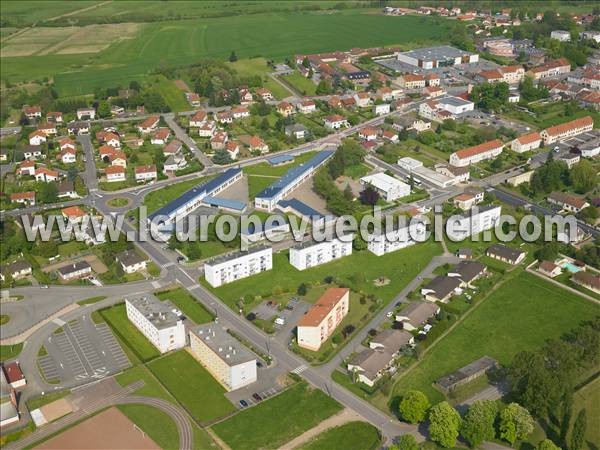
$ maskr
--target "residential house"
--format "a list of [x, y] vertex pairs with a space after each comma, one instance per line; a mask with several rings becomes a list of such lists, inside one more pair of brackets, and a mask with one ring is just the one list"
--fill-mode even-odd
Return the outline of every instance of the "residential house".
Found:
[[199, 126], [198, 130], [198, 134], [200, 137], [209, 138], [213, 136], [215, 134], [216, 130], [216, 125], [214, 121], [206, 121]]
[[81, 207], [77, 206], [73, 206], [69, 207], [61, 209], [61, 214], [68, 222], [73, 223], [80, 223], [87, 214]]
[[23, 155], [26, 160], [39, 159], [43, 159], [46, 157], [45, 156], [40, 145], [26, 145], [23, 149]]
[[500, 140], [496, 139], [475, 146], [466, 148], [453, 153], [450, 156], [450, 164], [459, 167], [464, 167], [486, 160], [495, 158], [501, 154], [504, 146]]
[[169, 128], [163, 127], [164, 128], [160, 128], [156, 131], [151, 139], [151, 144], [158, 145], [165, 145], [167, 141], [170, 136], [171, 132]]
[[366, 187], [371, 185], [381, 196], [386, 202], [392, 202], [400, 198], [410, 195], [411, 191], [411, 186], [395, 178], [384, 173], [376, 173], [376, 174], [365, 176], [360, 179], [360, 184]]
[[434, 73], [430, 73], [425, 76], [425, 79], [427, 86], [434, 87], [440, 86], [441, 82], [441, 81], [440, 77], [436, 74]]
[[17, 203], [29, 206], [35, 206], [35, 192], [31, 191], [26, 192], [22, 192], [12, 193], [10, 196], [10, 202]]
[[174, 139], [166, 145], [163, 149], [163, 154], [167, 156], [174, 155], [180, 153], [183, 147], [182, 143], [178, 140]]
[[262, 153], [268, 153], [269, 149], [268, 145], [258, 136], [240, 135], [239, 139], [242, 143], [248, 147], [250, 151], [258, 151]]
[[228, 140], [228, 133], [224, 131], [217, 131], [213, 136], [210, 141], [212, 151], [213, 150], [220, 150], [225, 149], [225, 146]]
[[236, 160], [238, 158], [240, 150], [240, 145], [238, 141], [234, 140], [228, 140], [226, 144], [225, 148], [229, 155], [232, 160]]
[[571, 70], [571, 66], [569, 62], [564, 58], [559, 58], [561, 59], [549, 61], [542, 65], [532, 68], [528, 73], [533, 76], [534, 80], [539, 80], [547, 78], [559, 76], [560, 75], [569, 73]]
[[156, 167], [153, 163], [152, 165], [147, 165], [139, 166], [135, 167], [134, 172], [136, 182], [145, 182], [157, 179], [157, 172]]
[[545, 260], [539, 264], [538, 271], [546, 276], [550, 278], [554, 278], [562, 273], [562, 268], [551, 261]]
[[460, 292], [461, 281], [457, 277], [437, 276], [427, 284], [421, 288], [421, 293], [426, 301], [447, 303], [452, 296]]
[[251, 92], [246, 88], [243, 88], [239, 90], [239, 94], [240, 102], [242, 105], [246, 105], [252, 103], [253, 101], [253, 96]]
[[382, 138], [393, 143], [397, 143], [399, 139], [398, 138], [398, 134], [392, 131], [388, 130], [384, 130], [382, 133]]
[[69, 149], [74, 151], [76, 150], [76, 146], [75, 142], [71, 139], [67, 137], [58, 140], [59, 147], [61, 151]]
[[550, 36], [553, 40], [554, 39], [558, 40], [562, 42], [567, 42], [571, 40], [571, 35], [570, 31], [562, 30], [555, 30], [551, 31]]
[[282, 115], [283, 117], [287, 117], [293, 114], [294, 113], [294, 109], [293, 105], [285, 101], [278, 103], [276, 110], [277, 109], [278, 113]]
[[430, 99], [436, 98], [442, 96], [446, 94], [445, 90], [438, 86], [428, 86], [423, 89], [422, 94], [424, 96]]
[[533, 132], [528, 134], [523, 135], [515, 139], [511, 143], [511, 149], [518, 153], [522, 153], [533, 150], [537, 149], [540, 147], [542, 140], [541, 135], [537, 132]]
[[120, 265], [124, 272], [128, 274], [132, 274], [141, 271], [146, 270], [148, 260], [140, 255], [134, 250], [126, 250], [116, 255], [115, 259]]
[[589, 273], [584, 271], [578, 271], [571, 277], [571, 281], [600, 295], [600, 275], [596, 274]]
[[85, 121], [80, 121], [82, 122], [70, 122], [67, 126], [67, 130], [69, 134], [78, 136], [80, 135], [84, 135], [89, 133], [90, 125], [90, 123]]
[[190, 118], [189, 122], [189, 126], [192, 127], [199, 127], [206, 122], [207, 118], [207, 112], [205, 111], [198, 111]]
[[197, 93], [193, 92], [186, 92], [185, 95], [187, 102], [193, 107], [199, 107], [201, 104], [201, 99], [199, 95]]
[[18, 175], [23, 176], [23, 175], [34, 176], [35, 174], [36, 163], [33, 161], [23, 161], [18, 167], [17, 171]]
[[58, 153], [57, 155], [57, 159], [62, 162], [60, 163], [67, 164], [72, 164], [76, 162], [76, 154], [75, 150], [68, 148], [67, 148]]
[[23, 114], [27, 117], [28, 120], [31, 120], [38, 119], [42, 117], [42, 111], [40, 106], [35, 105], [33, 106], [25, 105], [22, 109]]
[[288, 136], [292, 136], [298, 140], [304, 139], [309, 136], [309, 131], [304, 125], [300, 124], [294, 124], [285, 126], [285, 134]]
[[424, 76], [416, 74], [412, 74], [408, 73], [410, 74], [405, 74], [399, 77], [398, 81], [401, 87], [408, 89], [421, 89], [426, 87], [426, 81]]
[[486, 274], [487, 270], [486, 266], [477, 261], [462, 261], [450, 269], [447, 275], [450, 277], [458, 278], [461, 282], [461, 287], [473, 287], [474, 282]]
[[305, 100], [299, 103], [298, 106], [298, 110], [299, 112], [304, 114], [308, 114], [316, 112], [316, 104], [314, 100]]
[[559, 206], [564, 211], [575, 213], [579, 213], [583, 209], [591, 205], [583, 198], [561, 192], [556, 191], [551, 193], [547, 198], [548, 202]]
[[96, 114], [96, 110], [93, 108], [78, 108], [76, 112], [77, 120], [95, 120]]
[[57, 130], [55, 125], [50, 123], [43, 123], [38, 125], [37, 129], [42, 132], [48, 137], [53, 136], [57, 134]]
[[478, 192], [467, 192], [457, 195], [453, 200], [454, 206], [459, 208], [464, 211], [470, 210], [473, 206], [483, 201], [484, 195], [484, 191]]
[[65, 180], [57, 184], [58, 198], [71, 198], [71, 199], [79, 197], [74, 187], [74, 183], [70, 181]]
[[17, 361], [13, 361], [15, 362], [5, 363], [1, 366], [8, 383], [13, 389], [17, 389], [26, 386], [26, 380], [24, 375]]
[[21, 279], [32, 275], [32, 265], [26, 260], [22, 259], [7, 265], [1, 268], [0, 273], [3, 277], [3, 281], [6, 275], [10, 275], [13, 280]]
[[223, 124], [232, 124], [234, 119], [233, 114], [229, 111], [221, 111], [216, 114], [216, 119], [218, 123]]
[[160, 121], [160, 117], [158, 116], [150, 116], [141, 123], [138, 127], [139, 132], [146, 134], [150, 133], [156, 129]]
[[333, 129], [339, 129], [343, 127], [349, 127], [349, 123], [348, 123], [347, 119], [340, 115], [335, 114], [337, 115], [333, 115], [327, 116], [324, 120], [324, 124], [326, 128]]
[[366, 92], [359, 92], [353, 95], [353, 97], [355, 101], [357, 106], [360, 108], [364, 108], [368, 107], [371, 103], [371, 99], [368, 93]]
[[345, 97], [340, 100], [340, 103], [343, 108], [348, 109], [354, 108], [356, 106], [356, 102], [354, 98], [354, 97], [349, 96], [351, 97]]
[[126, 180], [126, 169], [122, 166], [116, 165], [114, 166], [109, 166], [104, 169], [105, 174], [107, 182], [118, 182]]
[[494, 244], [486, 250], [486, 255], [491, 258], [499, 260], [508, 264], [514, 265], [518, 264], [523, 261], [526, 255], [526, 252], [516, 249], [500, 244]]
[[269, 90], [265, 88], [257, 88], [256, 90], [256, 94], [265, 102], [274, 100], [274, 97], [270, 90]]
[[92, 269], [90, 265], [87, 261], [80, 261], [58, 268], [57, 271], [59, 276], [62, 281], [69, 281], [86, 278], [92, 275]]
[[106, 145], [110, 146], [114, 148], [120, 148], [121, 144], [120, 141], [120, 136], [114, 132], [105, 130], [102, 130], [96, 133], [96, 138], [101, 145]]
[[371, 127], [365, 127], [361, 129], [360, 129], [358, 133], [359, 138], [367, 141], [376, 140], [378, 135], [378, 131], [375, 129]]
[[587, 132], [592, 130], [594, 125], [593, 118], [590, 116], [586, 116], [574, 120], [551, 127], [544, 130], [540, 133], [545, 145], [552, 144], [560, 140], [571, 138], [582, 133]]
[[231, 113], [234, 119], [236, 120], [245, 118], [250, 117], [250, 113], [249, 109], [243, 106], [238, 106], [231, 109]]
[[440, 312], [440, 308], [437, 304], [430, 302], [416, 301], [410, 303], [395, 315], [395, 320], [402, 323], [405, 330], [412, 331], [419, 329]]
[[42, 168], [37, 168], [35, 171], [34, 178], [35, 176], [36, 181], [42, 181], [47, 183], [48, 182], [55, 181], [59, 178], [59, 174], [57, 171], [45, 168], [46, 167], [40, 167]]
[[376, 116], [378, 116], [390, 113], [391, 109], [391, 105], [388, 103], [382, 103], [378, 104], [374, 104], [373, 111]]
[[29, 139], [29, 144], [32, 145], [41, 145], [47, 141], [47, 137], [45, 133], [44, 132], [39, 130], [34, 130], [36, 131], [31, 132], [28, 137]]

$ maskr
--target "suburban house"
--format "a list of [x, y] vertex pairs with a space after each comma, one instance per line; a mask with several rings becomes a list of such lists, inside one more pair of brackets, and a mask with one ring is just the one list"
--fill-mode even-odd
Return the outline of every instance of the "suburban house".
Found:
[[600, 294], [600, 275], [587, 272], [583, 271], [578, 271], [571, 277], [571, 281], [579, 285], [591, 290], [596, 293]]
[[43, 150], [41, 145], [31, 145], [27, 144], [23, 149], [23, 156], [26, 160], [35, 159], [44, 159], [45, 157]]
[[21, 176], [26, 175], [33, 176], [35, 175], [35, 171], [36, 163], [33, 161], [24, 161], [18, 166], [17, 173]]
[[48, 123], [43, 123], [39, 125], [38, 126], [38, 130], [44, 133], [47, 137], [52, 136], [57, 134], [56, 126], [52, 124]]
[[167, 156], [178, 154], [182, 150], [183, 146], [181, 142], [175, 139], [168, 143], [163, 149], [163, 154]]
[[348, 123], [347, 119], [340, 115], [330, 115], [325, 118], [324, 123], [325, 127], [331, 129], [339, 129], [343, 127], [349, 127], [349, 123]]
[[405, 74], [399, 77], [398, 80], [400, 86], [406, 89], [415, 89], [424, 88], [426, 85], [426, 81], [424, 76], [416, 74], [412, 74], [408, 73], [410, 74]]
[[231, 113], [233, 117], [234, 120], [246, 118], [250, 116], [250, 112], [249, 109], [243, 106], [238, 106], [231, 109]]
[[11, 193], [10, 198], [11, 202], [16, 203], [22, 204], [30, 206], [35, 206], [35, 192], [31, 191], [23, 192]]
[[248, 147], [250, 151], [258, 151], [262, 153], [268, 153], [269, 149], [268, 145], [258, 136], [240, 135], [239, 139], [242, 143]]
[[220, 150], [225, 149], [225, 146], [228, 141], [228, 133], [225, 131], [217, 131], [212, 137], [210, 141], [212, 151], [213, 150]]
[[119, 135], [111, 131], [102, 130], [96, 133], [96, 138], [101, 145], [106, 145], [110, 146], [114, 148], [120, 148], [121, 144]]
[[85, 211], [78, 206], [70, 206], [72, 207], [67, 207], [61, 210], [62, 215], [68, 222], [73, 223], [80, 223], [86, 215], [87, 215]]
[[297, 342], [300, 347], [314, 351], [318, 351], [321, 346], [333, 333], [337, 327], [348, 313], [349, 309], [349, 299], [350, 291], [346, 288], [329, 288], [299, 321], [297, 327]]
[[270, 90], [269, 90], [265, 88], [257, 88], [256, 90], [256, 94], [264, 101], [270, 101], [274, 100], [274, 97]]
[[197, 93], [193, 92], [185, 92], [185, 97], [187, 101], [192, 107], [196, 107], [200, 106], [201, 102], [201, 98], [200, 97]]
[[60, 150], [70, 149], [72, 150], [76, 150], [76, 146], [74, 141], [71, 139], [67, 137], [63, 138], [60, 138], [58, 142]]
[[214, 121], [207, 121], [199, 125], [198, 131], [198, 135], [201, 137], [208, 138], [212, 137], [216, 131], [216, 125]]
[[76, 154], [75, 150], [67, 148], [67, 149], [62, 150], [61, 152], [57, 154], [57, 159], [61, 161], [64, 164], [71, 164], [76, 162]]
[[518, 153], [522, 153], [533, 150], [537, 149], [540, 147], [542, 140], [541, 134], [537, 132], [533, 132], [528, 134], [523, 135], [513, 140], [511, 144], [511, 149]]
[[207, 115], [206, 111], [198, 111], [190, 118], [189, 122], [189, 126], [192, 127], [200, 127], [207, 119]]
[[450, 156], [450, 164], [459, 167], [464, 167], [486, 160], [495, 158], [501, 154], [504, 146], [500, 140], [496, 139], [475, 146], [466, 148], [453, 153]]
[[35, 130], [29, 134], [29, 144], [32, 145], [40, 145], [46, 142], [47, 141], [47, 137], [45, 133], [44, 132], [39, 130]]
[[454, 205], [464, 211], [468, 211], [475, 205], [481, 203], [484, 199], [484, 191], [476, 191], [468, 191], [458, 195], [453, 200]]
[[389, 103], [378, 103], [380, 104], [375, 104], [373, 108], [373, 111], [376, 116], [382, 115], [390, 113], [391, 109], [391, 107]]
[[163, 127], [164, 128], [160, 128], [156, 131], [151, 139], [151, 144], [158, 145], [162, 145], [166, 144], [171, 132], [169, 128]]
[[277, 106], [277, 112], [283, 116], [283, 117], [287, 117], [293, 114], [294, 114], [294, 109], [293, 105], [285, 101], [281, 101]]
[[41, 107], [36, 105], [34, 106], [25, 105], [22, 109], [23, 114], [30, 120], [38, 119], [42, 117], [42, 112]]
[[403, 197], [410, 195], [411, 191], [411, 186], [395, 178], [384, 173], [378, 173], [365, 176], [360, 179], [361, 186], [372, 186], [381, 196], [386, 202], [391, 202]]
[[448, 277], [453, 277], [457, 278], [462, 282], [460, 287], [472, 287], [472, 283], [476, 281], [486, 273], [487, 269], [485, 265], [477, 261], [462, 261], [449, 270]]
[[27, 261], [22, 259], [0, 268], [0, 274], [3, 280], [5, 276], [9, 275], [15, 280], [30, 276], [32, 275], [32, 265]]
[[85, 121], [81, 121], [79, 122], [70, 122], [67, 126], [67, 130], [69, 134], [74, 135], [84, 135], [89, 133], [90, 125], [90, 123]]
[[142, 270], [146, 270], [147, 264], [147, 260], [133, 250], [127, 250], [116, 255], [115, 260], [120, 264], [122, 268], [125, 273], [130, 274], [141, 271]]
[[126, 180], [126, 169], [122, 166], [116, 165], [114, 166], [109, 166], [104, 169], [105, 174], [107, 182], [117, 182]]
[[223, 124], [232, 124], [234, 119], [233, 114], [229, 111], [221, 111], [216, 114], [216, 119], [218, 123]]
[[59, 177], [59, 173], [56, 171], [48, 169], [44, 167], [36, 168], [34, 178], [35, 176], [36, 181], [42, 181], [48, 183], [46, 182], [56, 181]]
[[580, 154], [571, 152], [564, 154], [559, 157], [558, 160], [564, 162], [569, 170], [573, 168], [574, 165], [580, 162], [581, 158]]
[[135, 167], [134, 172], [136, 182], [145, 182], [151, 180], [155, 180], [157, 177], [157, 172], [156, 167], [153, 163], [152, 165], [147, 165], [139, 166]]
[[574, 213], [579, 213], [583, 209], [591, 205], [583, 198], [557, 191], [552, 193], [547, 197], [547, 202], [560, 206], [562, 210]]
[[310, 100], [305, 100], [299, 103], [297, 107], [299, 112], [304, 114], [308, 114], [312, 113], [316, 111], [316, 103], [312, 100], [308, 99]]
[[359, 92], [353, 95], [353, 97], [355, 101], [357, 106], [361, 108], [364, 108], [369, 106], [371, 102], [371, 98], [367, 92]]
[[78, 198], [78, 195], [74, 187], [74, 183], [70, 181], [65, 181], [60, 182], [57, 186], [58, 196], [60, 198]]
[[141, 133], [146, 134], [152, 132], [158, 125], [160, 120], [160, 116], [150, 116], [139, 125], [138, 124], [138, 129]]
[[560, 140], [570, 138], [585, 132], [592, 131], [594, 123], [592, 116], [586, 116], [574, 120], [551, 127], [544, 130], [540, 133], [545, 145], [552, 144]]
[[286, 136], [291, 136], [298, 140], [305, 139], [309, 134], [309, 130], [304, 125], [300, 124], [294, 124], [285, 126], [285, 132]]
[[441, 80], [439, 76], [434, 73], [430, 73], [425, 76], [425, 78], [427, 85], [433, 87], [440, 86]]
[[569, 73], [571, 70], [571, 64], [564, 58], [559, 58], [561, 59], [549, 61], [542, 65], [532, 68], [528, 73], [533, 76], [534, 80], [538, 80], [556, 76]]
[[361, 129], [360, 129], [358, 133], [359, 138], [367, 141], [376, 140], [378, 135], [378, 131], [375, 129], [371, 127], [365, 127]]
[[551, 277], [549, 278], [554, 278], [562, 273], [562, 268], [551, 261], [545, 260], [539, 264], [538, 271], [546, 276]]
[[453, 295], [460, 292], [461, 280], [456, 277], [441, 276], [437, 276], [421, 289], [421, 293], [426, 301], [447, 303]]
[[409, 304], [396, 314], [395, 320], [402, 323], [405, 330], [410, 331], [416, 330], [418, 329], [428, 322], [428, 320], [440, 313], [440, 308], [437, 304], [430, 302], [416, 301]]
[[523, 261], [526, 255], [526, 252], [516, 249], [500, 244], [494, 244], [485, 251], [487, 256], [501, 261], [509, 264], [514, 265], [518, 264]]
[[8, 383], [13, 389], [17, 389], [26, 386], [26, 379], [17, 361], [6, 363], [2, 364], [2, 370], [5, 376]]
[[382, 137], [383, 139], [391, 142], [394, 143], [398, 142], [398, 134], [394, 132], [389, 130], [386, 130], [382, 132]]
[[96, 110], [93, 108], [78, 108], [76, 112], [77, 120], [94, 120], [96, 116]]
[[80, 261], [75, 263], [74, 263], [61, 267], [57, 270], [59, 276], [62, 281], [68, 281], [85, 278], [91, 276], [92, 272], [92, 269], [90, 265], [87, 261]]

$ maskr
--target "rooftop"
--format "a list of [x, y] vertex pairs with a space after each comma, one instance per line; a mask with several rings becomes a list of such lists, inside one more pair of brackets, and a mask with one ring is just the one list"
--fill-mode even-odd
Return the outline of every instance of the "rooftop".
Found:
[[251, 361], [256, 360], [256, 356], [247, 349], [237, 340], [215, 323], [208, 323], [189, 330], [216, 354], [229, 366], [233, 366]]
[[437, 61], [451, 59], [468, 55], [472, 55], [472, 53], [449, 46], [445, 45], [434, 47], [424, 48], [403, 52], [402, 54], [412, 58], [428, 61]]
[[127, 299], [125, 301], [129, 303], [150, 321], [155, 328], [162, 329], [173, 327], [181, 320], [177, 314], [172, 310], [174, 309], [170, 303], [161, 301], [152, 294], [149, 294], [144, 296]]
[[205, 262], [205, 266], [212, 266], [216, 265], [232, 260], [248, 255], [260, 252], [268, 249], [272, 251], [272, 248], [265, 245], [260, 245], [258, 246], [252, 247], [247, 250], [243, 251], [234, 252], [217, 256]]
[[463, 367], [452, 373], [437, 380], [437, 384], [443, 388], [448, 389], [463, 380], [472, 376], [489, 370], [497, 366], [497, 361], [489, 356], [483, 356], [483, 357]]
[[323, 320], [337, 305], [341, 301], [343, 297], [349, 293], [349, 288], [329, 288], [299, 321], [297, 326], [310, 327], [318, 326]]

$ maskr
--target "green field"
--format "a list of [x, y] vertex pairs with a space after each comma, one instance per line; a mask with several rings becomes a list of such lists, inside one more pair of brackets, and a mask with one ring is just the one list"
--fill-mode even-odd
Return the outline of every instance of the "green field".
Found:
[[0, 346], [0, 362], [2, 362], [14, 358], [19, 355], [23, 347], [23, 343], [19, 343], [12, 345], [4, 345]]
[[224, 396], [225, 390], [200, 364], [194, 357], [182, 350], [149, 363], [148, 367], [152, 372], [166, 388], [189, 412], [197, 420], [203, 422], [210, 421], [227, 415], [236, 410], [233, 404]]
[[324, 431], [308, 443], [299, 448], [299, 450], [373, 450], [379, 448], [381, 444], [381, 438], [377, 428], [365, 422], [350, 422], [343, 425]]
[[132, 79], [142, 80], [150, 70], [160, 66], [176, 66], [187, 65], [205, 57], [227, 58], [233, 49], [239, 58], [260, 56], [281, 59], [296, 53], [309, 53], [415, 42], [442, 42], [447, 39], [451, 25], [449, 21], [410, 16], [400, 17], [387, 17], [354, 10], [341, 13], [324, 14], [317, 12], [257, 14], [219, 18], [153, 22], [141, 25], [134, 38], [121, 40], [96, 53], [64, 54], [33, 56], [2, 57], [3, 77], [12, 82], [49, 77], [53, 78], [59, 95], [70, 96], [93, 92], [95, 87], [110, 87], [128, 84]]
[[300, 74], [299, 72], [294, 72], [293, 74], [289, 75], [282, 76], [281, 78], [291, 85], [295, 90], [302, 95], [312, 96], [316, 94], [316, 86], [314, 82]]
[[108, 323], [115, 334], [120, 337], [132, 352], [142, 361], [148, 361], [160, 355], [160, 353], [150, 342], [127, 318], [125, 304], [123, 303], [99, 311], [101, 317]]
[[179, 436], [176, 424], [169, 415], [162, 411], [151, 406], [139, 404], [130, 404], [126, 405], [118, 405], [118, 409], [122, 412], [157, 444], [164, 449], [174, 449], [179, 448]]
[[431, 385], [435, 380], [485, 355], [495, 358], [502, 364], [510, 363], [515, 354], [524, 350], [533, 350], [541, 347], [546, 339], [558, 338], [564, 333], [576, 327], [580, 322], [600, 313], [600, 307], [574, 294], [557, 288], [534, 275], [523, 272], [503, 285], [486, 299], [460, 324], [430, 350], [416, 366], [399, 378], [393, 389], [392, 396], [400, 395], [410, 389], [418, 389], [426, 393], [432, 401], [442, 400], [444, 396]]
[[158, 292], [157, 297], [162, 300], [168, 300], [183, 312], [185, 316], [197, 324], [201, 324], [210, 322], [214, 319], [213, 315], [209, 312], [183, 288], [173, 290], [159, 293]]
[[228, 419], [213, 426], [213, 430], [230, 448], [238, 450], [271, 449], [278, 448], [316, 425], [341, 410], [341, 405], [319, 390], [313, 388], [302, 382], [290, 388], [286, 391], [251, 408], [245, 410]]
[[154, 90], [161, 94], [167, 104], [173, 112], [186, 111], [191, 109], [190, 104], [185, 100], [184, 92], [175, 85], [174, 81], [166, 78], [162, 75], [158, 75], [149, 78], [147, 84]]
[[600, 427], [597, 426], [600, 421], [600, 378], [597, 378], [586, 385], [576, 392], [574, 398], [573, 414], [572, 417], [575, 418], [581, 409], [586, 408], [587, 423], [585, 439], [588, 449], [593, 450], [597, 449], [597, 443], [600, 442]]
[[185, 192], [207, 180], [204, 178], [194, 178], [194, 179], [168, 185], [152, 192], [146, 195], [144, 199], [144, 204], [147, 208], [147, 213], [149, 215], [156, 211]]
[[292, 168], [311, 159], [318, 152], [308, 152], [294, 157], [294, 160], [288, 164], [273, 166], [266, 162], [244, 167], [243, 170], [244, 174], [252, 175], [276, 177], [281, 177]]
[[[334, 276], [339, 284], [351, 286], [354, 291], [372, 294], [386, 302], [390, 300], [429, 263], [432, 257], [441, 253], [440, 244], [430, 241], [381, 256], [377, 256], [368, 251], [354, 252], [350, 255], [339, 260], [302, 271], [297, 270], [289, 262], [288, 251], [273, 254], [273, 269], [217, 288], [209, 288], [220, 298], [233, 308], [237, 301], [248, 293], [265, 297], [271, 296], [274, 291], [294, 293], [301, 283], [320, 284], [326, 276]], [[385, 286], [375, 286], [374, 280], [383, 276], [391, 281]]]
[[264, 87], [270, 90], [273, 95], [278, 99], [282, 99], [290, 96], [292, 93], [280, 84], [275, 81], [266, 74], [273, 71], [273, 69], [267, 65], [267, 59], [260, 57], [262, 58], [248, 58], [239, 60], [235, 62], [229, 62], [228, 65], [237, 71], [240, 76], [260, 76], [264, 82]]

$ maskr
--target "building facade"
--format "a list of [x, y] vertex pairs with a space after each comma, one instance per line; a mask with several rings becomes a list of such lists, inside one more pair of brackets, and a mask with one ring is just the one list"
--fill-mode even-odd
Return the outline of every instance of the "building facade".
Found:
[[332, 261], [352, 254], [352, 238], [345, 241], [335, 238], [329, 241], [317, 242], [308, 242], [302, 243], [290, 248], [289, 257], [290, 264], [300, 270], [302, 270]]
[[220, 256], [208, 261], [204, 265], [204, 272], [205, 278], [211, 286], [216, 287], [272, 269], [272, 247], [259, 246], [248, 250], [226, 255]]

